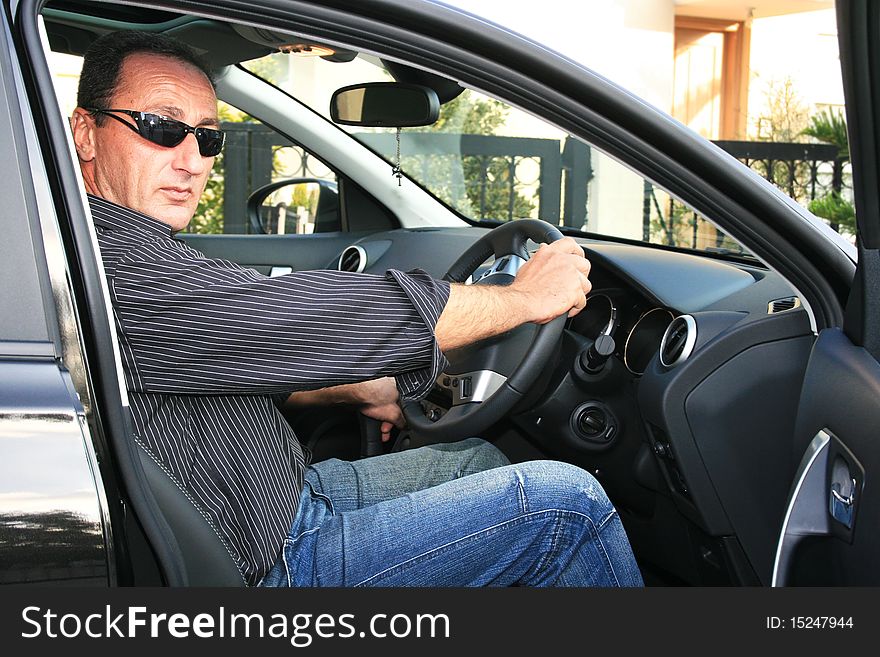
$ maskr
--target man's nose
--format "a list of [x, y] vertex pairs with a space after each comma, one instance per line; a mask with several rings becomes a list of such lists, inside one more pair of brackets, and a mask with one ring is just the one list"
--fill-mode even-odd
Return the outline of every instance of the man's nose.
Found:
[[191, 133], [186, 135], [183, 141], [174, 148], [175, 155], [175, 159], [174, 163], [176, 168], [186, 171], [192, 175], [199, 175], [203, 173], [208, 166], [210, 159], [202, 156], [199, 151], [198, 143], [195, 134]]

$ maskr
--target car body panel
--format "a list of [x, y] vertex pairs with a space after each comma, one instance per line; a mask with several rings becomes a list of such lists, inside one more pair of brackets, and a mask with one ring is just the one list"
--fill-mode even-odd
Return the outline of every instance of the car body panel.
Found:
[[105, 543], [105, 517], [91, 464], [95, 462], [84, 430], [85, 420], [82, 408], [78, 407], [69, 377], [64, 376], [53, 361], [16, 360], [0, 362], [0, 521], [0, 584], [43, 582], [106, 586], [109, 580], [108, 552]]
[[15, 63], [9, 56], [11, 43], [4, 14], [0, 44], [0, 148], [7, 156], [1, 164], [0, 191], [4, 200], [5, 237], [0, 248], [0, 272], [2, 276], [0, 334], [0, 564], [0, 583], [11, 584], [46, 582], [85, 585], [107, 585], [113, 569], [103, 485], [85, 419], [85, 411], [62, 359], [62, 338], [45, 254], [33, 177], [34, 155], [27, 143], [32, 130], [20, 111]]

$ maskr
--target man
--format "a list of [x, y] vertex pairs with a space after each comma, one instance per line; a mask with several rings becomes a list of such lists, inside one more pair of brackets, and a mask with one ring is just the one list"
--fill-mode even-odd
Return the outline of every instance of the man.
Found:
[[385, 277], [323, 271], [268, 278], [228, 262], [209, 259], [172, 237], [188, 225], [222, 142], [211, 75], [190, 51], [171, 39], [130, 31], [99, 38], [85, 56], [72, 130], [108, 279], [137, 441], [175, 481], [218, 533], [249, 585], [641, 585], [641, 579], [619, 519], [598, 483], [582, 469], [558, 462], [531, 462], [512, 466], [495, 447], [476, 439], [348, 463], [333, 459], [307, 467], [299, 444], [274, 404], [292, 393], [303, 402], [356, 401], [365, 413], [390, 424], [401, 422], [397, 401], [425, 395], [444, 366], [443, 352], [529, 322], [544, 323], [561, 314], [579, 312], [589, 289], [589, 264], [570, 238], [541, 248], [507, 288], [449, 285], [419, 272], [389, 271]]

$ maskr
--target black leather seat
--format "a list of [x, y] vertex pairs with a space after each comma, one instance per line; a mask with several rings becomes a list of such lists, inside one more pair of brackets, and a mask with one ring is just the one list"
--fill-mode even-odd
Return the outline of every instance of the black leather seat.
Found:
[[188, 496], [144, 449], [138, 446], [137, 451], [151, 491], [174, 538], [181, 575], [179, 584], [190, 586], [214, 586], [239, 587], [247, 584], [222, 540]]

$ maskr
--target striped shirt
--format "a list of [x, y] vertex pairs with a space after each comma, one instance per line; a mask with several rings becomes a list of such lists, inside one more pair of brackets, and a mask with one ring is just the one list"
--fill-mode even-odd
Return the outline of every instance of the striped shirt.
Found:
[[305, 462], [298, 440], [274, 403], [292, 392], [396, 374], [401, 399], [416, 399], [426, 394], [446, 363], [432, 332], [449, 294], [449, 285], [418, 270], [406, 273], [390, 269], [384, 276], [326, 270], [298, 272], [271, 278], [228, 261], [209, 258], [174, 237], [168, 224], [91, 195], [89, 200], [108, 282], [136, 440], [187, 494], [224, 543], [248, 584], [256, 584], [276, 561], [298, 506]]

